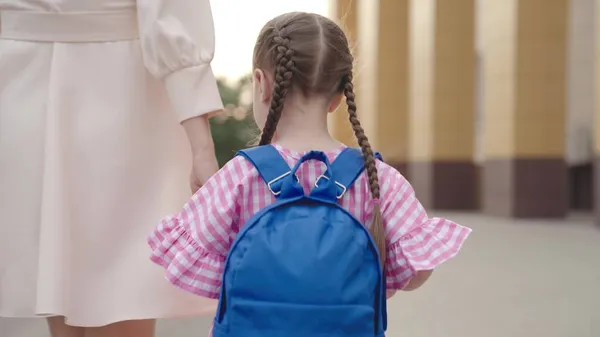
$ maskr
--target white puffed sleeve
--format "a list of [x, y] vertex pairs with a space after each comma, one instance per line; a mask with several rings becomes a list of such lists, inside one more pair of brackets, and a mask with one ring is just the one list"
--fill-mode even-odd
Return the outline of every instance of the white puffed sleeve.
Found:
[[139, 29], [144, 61], [145, 66], [152, 75], [163, 80], [172, 105], [180, 121], [202, 115], [219, 111], [223, 108], [216, 81], [210, 64], [213, 58], [215, 47], [214, 24], [209, 0], [137, 0]]

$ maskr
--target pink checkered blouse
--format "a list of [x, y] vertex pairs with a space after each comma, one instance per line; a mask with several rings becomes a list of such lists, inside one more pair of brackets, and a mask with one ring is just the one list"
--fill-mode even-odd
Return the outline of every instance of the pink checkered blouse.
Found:
[[[178, 213], [164, 218], [147, 240], [152, 250], [151, 260], [165, 268], [167, 280], [186, 291], [209, 298], [218, 298], [226, 256], [241, 226], [260, 210], [276, 200], [253, 165], [243, 157], [239, 156], [229, 162], [204, 185]], [[387, 253], [386, 272], [388, 290], [401, 290], [419, 270], [431, 270], [457, 254], [471, 230], [446, 219], [428, 217], [426, 212], [416, 198], [412, 187], [398, 171], [383, 162], [377, 162], [381, 188], [381, 206], [387, 241]], [[366, 225], [372, 214], [371, 198], [366, 177], [364, 173], [340, 200], [341, 204]], [[323, 164], [317, 161], [307, 161], [301, 165], [298, 175], [301, 183], [307, 191], [324, 171]], [[275, 145], [289, 165], [293, 166], [304, 153], [294, 152]], [[329, 160], [333, 161], [343, 148], [327, 153]]]

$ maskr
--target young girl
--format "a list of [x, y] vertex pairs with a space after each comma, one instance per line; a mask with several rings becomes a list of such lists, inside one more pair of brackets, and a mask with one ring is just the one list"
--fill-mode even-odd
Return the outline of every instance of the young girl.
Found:
[[[254, 51], [253, 71], [254, 118], [262, 130], [260, 145], [273, 144], [291, 167], [307, 151], [315, 150], [325, 152], [331, 162], [345, 147], [332, 138], [327, 129], [327, 114], [334, 111], [344, 96], [348, 107], [349, 119], [364, 156], [366, 171], [340, 200], [340, 204], [370, 229], [385, 263], [388, 297], [398, 290], [413, 290], [422, 286], [437, 266], [456, 255], [471, 230], [451, 221], [438, 218], [429, 218], [417, 199], [411, 186], [399, 172], [385, 163], [375, 159], [373, 151], [357, 117], [353, 82], [353, 60], [346, 36], [337, 24], [322, 16], [308, 13], [289, 13], [277, 17], [267, 23], [260, 33]], [[251, 162], [238, 155], [226, 165], [203, 186], [184, 207], [180, 213], [164, 219], [148, 240], [153, 251], [151, 259], [165, 268], [167, 279], [175, 285], [189, 292], [209, 298], [218, 298], [225, 260], [231, 245], [241, 227], [256, 213], [276, 200]], [[321, 162], [309, 161], [301, 165], [297, 177], [307, 192], [323, 172]]]

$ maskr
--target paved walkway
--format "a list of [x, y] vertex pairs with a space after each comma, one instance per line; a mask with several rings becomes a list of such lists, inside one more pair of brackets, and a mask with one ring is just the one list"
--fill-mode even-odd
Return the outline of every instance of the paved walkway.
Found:
[[[389, 337], [600, 337], [600, 229], [593, 227], [591, 217], [575, 216], [567, 221], [517, 221], [466, 214], [446, 214], [444, 215], [473, 228], [474, 232], [465, 246], [461, 255], [438, 270], [426, 286], [416, 292], [398, 294], [389, 305]], [[160, 321], [157, 337], [188, 337], [205, 336], [208, 326], [208, 318], [168, 320]], [[44, 322], [37, 320], [20, 320], [0, 319], [0, 337], [47, 337]]]

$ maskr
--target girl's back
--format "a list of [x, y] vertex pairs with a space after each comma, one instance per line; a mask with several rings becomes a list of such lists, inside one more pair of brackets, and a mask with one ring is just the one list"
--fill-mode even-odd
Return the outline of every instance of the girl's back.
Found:
[[[276, 200], [252, 163], [241, 156], [237, 156], [209, 181], [185, 206], [181, 213], [166, 218], [150, 238], [149, 242], [154, 251], [152, 260], [167, 269], [167, 278], [176, 285], [188, 291], [211, 298], [218, 298], [224, 262], [232, 243], [243, 225], [255, 214]], [[471, 230], [446, 219], [430, 218], [416, 198], [412, 187], [399, 172], [384, 162], [377, 161], [379, 179], [382, 183], [380, 204], [387, 245], [386, 273], [388, 290], [401, 290], [419, 270], [431, 270], [457, 253]], [[372, 216], [374, 201], [370, 193], [367, 175], [363, 173], [339, 201], [341, 205], [368, 227]], [[314, 160], [301, 164], [298, 177], [301, 184], [307, 192], [313, 188], [316, 180], [324, 171], [324, 166], [321, 162]], [[274, 144], [291, 168], [305, 153], [297, 152]], [[344, 148], [340, 146], [337, 150], [325, 151], [331, 163]], [[184, 248], [191, 243], [195, 250]]]
[[[358, 118], [353, 81], [353, 59], [347, 39], [342, 29], [329, 19], [316, 14], [296, 12], [284, 14], [268, 22], [260, 33], [255, 47], [252, 78], [254, 118], [262, 131], [259, 145], [274, 144], [289, 166], [293, 167], [303, 154], [292, 150], [317, 150], [327, 152], [329, 161], [333, 162], [342, 149], [341, 144], [332, 138], [327, 129], [327, 115], [334, 112], [342, 100], [346, 100], [348, 117], [363, 155], [364, 172], [340, 200], [341, 206], [351, 213], [368, 228], [380, 259], [384, 264], [388, 296], [397, 290], [412, 290], [422, 285], [437, 266], [457, 254], [471, 230], [446, 219], [429, 218], [417, 199], [411, 186], [395, 169], [377, 160]], [[180, 213], [164, 219], [148, 241], [153, 251], [151, 259], [166, 269], [166, 277], [174, 284], [185, 290], [210, 298], [218, 298], [222, 282], [226, 258], [230, 252], [232, 243], [241, 229], [252, 216], [275, 201], [275, 196], [251, 163], [240, 156], [232, 160], [203, 186], [184, 207]], [[305, 190], [311, 190], [323, 172], [323, 165], [316, 161], [308, 161], [300, 167], [298, 179]], [[320, 285], [323, 281], [319, 276], [299, 272], [293, 281]], [[299, 249], [297, 256], [316, 261], [321, 257]], [[270, 254], [271, 259], [282, 259], [278, 254]], [[264, 322], [257, 321], [254, 328], [268, 321], [268, 316]], [[278, 312], [280, 318], [292, 318]], [[270, 263], [257, 258], [255, 262]], [[299, 219], [304, 219], [303, 215], [294, 214]], [[234, 331], [238, 336], [246, 331]], [[256, 241], [259, 245], [270, 240]], [[340, 282], [349, 279], [340, 276]], [[323, 216], [319, 220], [332, 220]], [[362, 258], [356, 256], [355, 262]]]

